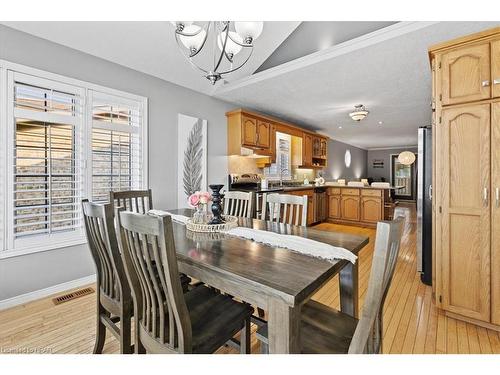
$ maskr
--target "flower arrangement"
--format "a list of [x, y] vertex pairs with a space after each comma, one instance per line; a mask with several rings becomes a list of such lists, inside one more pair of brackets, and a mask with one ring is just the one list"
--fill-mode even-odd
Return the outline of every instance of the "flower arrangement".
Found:
[[188, 203], [191, 207], [196, 208], [201, 205], [205, 205], [212, 200], [212, 197], [210, 193], [197, 191], [189, 196], [188, 199]]

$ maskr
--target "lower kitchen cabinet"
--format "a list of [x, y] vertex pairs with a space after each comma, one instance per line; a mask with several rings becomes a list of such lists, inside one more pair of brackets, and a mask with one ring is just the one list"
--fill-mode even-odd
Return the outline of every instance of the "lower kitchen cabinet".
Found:
[[341, 196], [339, 195], [330, 195], [328, 199], [328, 217], [332, 219], [337, 219], [341, 217], [340, 210], [340, 206]]
[[360, 200], [359, 196], [341, 196], [341, 218], [345, 220], [360, 221]]

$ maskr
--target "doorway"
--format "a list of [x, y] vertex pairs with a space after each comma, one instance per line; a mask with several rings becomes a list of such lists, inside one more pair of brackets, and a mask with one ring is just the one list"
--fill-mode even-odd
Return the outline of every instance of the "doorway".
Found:
[[391, 154], [391, 186], [401, 186], [401, 188], [394, 191], [394, 198], [400, 200], [415, 201], [416, 193], [416, 170], [417, 160], [410, 165], [405, 165], [400, 163], [398, 159], [398, 154]]

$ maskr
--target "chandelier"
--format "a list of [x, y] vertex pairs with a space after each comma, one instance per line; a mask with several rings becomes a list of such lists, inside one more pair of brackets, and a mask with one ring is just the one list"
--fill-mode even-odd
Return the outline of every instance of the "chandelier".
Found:
[[355, 110], [353, 112], [349, 113], [349, 115], [352, 119], [353, 120], [358, 122], [362, 120], [368, 115], [369, 111], [365, 109], [365, 107], [361, 104], [355, 106]]
[[[237, 70], [247, 63], [253, 53], [254, 41], [261, 35], [263, 28], [263, 22], [259, 21], [249, 22], [217, 21], [210, 21], [201, 23], [202, 25], [195, 24], [193, 21], [177, 21], [172, 23], [175, 27], [175, 37], [179, 47], [192, 66], [202, 72], [204, 77], [214, 84], [224, 76]], [[202, 55], [208, 55], [211, 59], [203, 59]], [[213, 35], [208, 43], [209, 35]], [[201, 66], [202, 62], [209, 66]], [[236, 60], [236, 55], [242, 56]], [[212, 43], [212, 47], [207, 45]], [[207, 60], [212, 62], [207, 64]]]

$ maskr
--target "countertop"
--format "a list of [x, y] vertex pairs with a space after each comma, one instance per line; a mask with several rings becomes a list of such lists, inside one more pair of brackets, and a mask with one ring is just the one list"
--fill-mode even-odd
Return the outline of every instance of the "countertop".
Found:
[[318, 188], [324, 188], [333, 187], [344, 188], [367, 189], [374, 189], [385, 190], [387, 189], [392, 190], [402, 188], [405, 186], [392, 186], [387, 188], [385, 187], [377, 187], [367, 186], [359, 187], [355, 186], [339, 185], [335, 182], [327, 182], [323, 185], [317, 186], [313, 184], [304, 185], [286, 186], [287, 185], [281, 186], [272, 186], [266, 189], [262, 189], [260, 188], [256, 190], [250, 190], [256, 193], [262, 193], [285, 192], [295, 191], [308, 190]]

